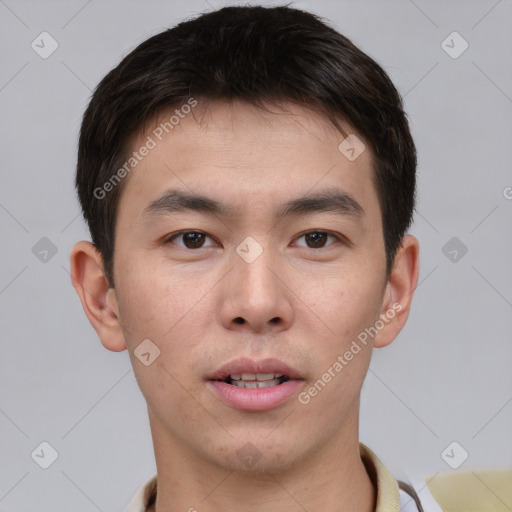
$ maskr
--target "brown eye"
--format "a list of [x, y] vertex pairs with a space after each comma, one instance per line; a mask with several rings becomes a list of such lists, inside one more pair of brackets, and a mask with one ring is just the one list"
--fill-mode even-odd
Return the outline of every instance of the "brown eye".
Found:
[[307, 243], [314, 248], [323, 247], [327, 240], [328, 236], [326, 233], [322, 232], [312, 232], [314, 233], [309, 233], [305, 235]]
[[304, 238], [306, 242], [306, 246], [309, 248], [317, 249], [325, 247], [327, 241], [329, 237], [340, 240], [336, 236], [327, 232], [323, 231], [311, 231], [300, 236], [299, 239]]
[[193, 232], [189, 232], [191, 233], [186, 233], [182, 235], [185, 245], [189, 248], [198, 248], [202, 246], [204, 242], [205, 235], [203, 233]]
[[175, 240], [181, 240], [183, 243], [183, 245], [176, 243], [179, 247], [190, 249], [198, 249], [203, 247], [206, 238], [210, 238], [205, 233], [197, 231], [183, 231], [173, 235], [166, 240], [166, 243], [174, 243]]

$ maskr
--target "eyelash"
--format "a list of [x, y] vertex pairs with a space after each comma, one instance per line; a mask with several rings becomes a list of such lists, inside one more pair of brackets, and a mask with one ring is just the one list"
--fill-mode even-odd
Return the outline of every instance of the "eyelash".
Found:
[[[174, 240], [183, 235], [192, 233], [197, 234], [205, 235], [213, 240], [211, 236], [204, 232], [196, 230], [182, 230], [171, 235], [164, 240], [164, 244], [168, 244], [173, 242]], [[346, 244], [349, 242], [341, 235], [336, 234], [329, 231], [321, 230], [309, 230], [299, 235], [296, 239], [301, 238], [309, 234], [315, 233], [326, 234], [327, 236], [331, 236], [335, 238], [342, 243]], [[316, 250], [325, 249], [329, 247], [334, 244], [331, 244], [326, 246], [317, 248], [304, 246], [300, 246], [309, 249]], [[183, 249], [192, 250], [196, 250], [206, 248], [204, 247], [192, 248], [177, 246]]]

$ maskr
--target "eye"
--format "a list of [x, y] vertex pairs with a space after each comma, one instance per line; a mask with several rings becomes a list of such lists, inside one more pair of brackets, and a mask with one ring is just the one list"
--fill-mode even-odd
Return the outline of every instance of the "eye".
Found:
[[[213, 240], [210, 236], [203, 232], [202, 231], [181, 231], [173, 234], [166, 239], [164, 243], [173, 243], [179, 247], [187, 249], [197, 249], [209, 247], [204, 245], [205, 239], [209, 238]], [[304, 233], [296, 239], [304, 238], [306, 242], [306, 245], [297, 244], [300, 246], [315, 249], [320, 249], [325, 247], [329, 237], [335, 240], [342, 241], [341, 237], [325, 231], [316, 230]], [[174, 243], [177, 239], [182, 241], [182, 244]], [[328, 246], [333, 245], [332, 243], [327, 245]]]
[[180, 247], [190, 249], [197, 249], [205, 247], [203, 246], [205, 238], [210, 238], [207, 234], [200, 231], [181, 231], [172, 235], [165, 240], [165, 243], [171, 243], [178, 239], [182, 240], [184, 245], [176, 244]]
[[298, 236], [297, 240], [301, 238], [305, 238], [307, 247], [316, 249], [325, 247], [325, 243], [329, 237], [333, 238], [339, 241], [341, 240], [339, 236], [323, 231], [311, 231]]

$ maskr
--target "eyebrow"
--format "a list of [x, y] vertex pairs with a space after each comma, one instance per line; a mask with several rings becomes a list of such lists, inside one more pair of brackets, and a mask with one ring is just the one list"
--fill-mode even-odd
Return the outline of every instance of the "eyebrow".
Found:
[[[345, 191], [337, 189], [330, 189], [307, 195], [289, 201], [278, 207], [274, 212], [274, 219], [289, 216], [297, 216], [320, 212], [330, 212], [340, 215], [360, 218], [365, 215], [365, 211], [352, 195]], [[172, 189], [166, 191], [146, 207], [143, 213], [143, 217], [152, 217], [156, 215], [178, 213], [188, 211], [193, 211], [210, 215], [231, 218], [236, 216], [240, 213], [238, 209], [232, 205], [228, 205], [211, 198], [201, 195]]]

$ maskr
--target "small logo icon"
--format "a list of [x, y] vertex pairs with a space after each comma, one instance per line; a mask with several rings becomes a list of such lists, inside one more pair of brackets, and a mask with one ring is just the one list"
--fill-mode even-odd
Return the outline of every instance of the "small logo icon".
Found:
[[42, 237], [31, 249], [32, 253], [43, 263], [47, 263], [57, 252], [57, 248], [50, 239], [46, 237]]
[[160, 349], [149, 339], [145, 339], [134, 349], [134, 355], [146, 366], [151, 365], [160, 355]]
[[456, 263], [462, 259], [468, 251], [467, 246], [458, 238], [454, 236], [442, 247], [442, 252], [448, 259], [454, 263]]
[[43, 59], [47, 59], [56, 51], [58, 47], [58, 43], [49, 33], [44, 31], [40, 34], [32, 41], [31, 46], [34, 51]]
[[251, 468], [255, 466], [261, 458], [262, 454], [258, 448], [252, 443], [248, 442], [237, 452], [237, 457], [246, 467]]
[[31, 457], [42, 469], [46, 469], [50, 467], [57, 459], [59, 455], [57, 451], [47, 442], [43, 441], [31, 452]]
[[512, 186], [508, 186], [504, 188], [503, 192], [503, 196], [508, 200], [512, 200]]
[[339, 151], [350, 161], [354, 161], [362, 154], [365, 149], [364, 143], [354, 134], [349, 134], [338, 146]]
[[453, 469], [457, 469], [466, 461], [469, 456], [468, 452], [456, 441], [452, 441], [441, 453], [441, 458]]
[[441, 48], [453, 59], [457, 59], [466, 51], [469, 46], [468, 42], [457, 32], [453, 31], [443, 40], [441, 44]]
[[262, 254], [263, 250], [262, 246], [252, 237], [247, 237], [237, 246], [236, 251], [247, 263], [252, 263]]

